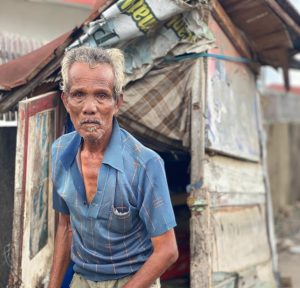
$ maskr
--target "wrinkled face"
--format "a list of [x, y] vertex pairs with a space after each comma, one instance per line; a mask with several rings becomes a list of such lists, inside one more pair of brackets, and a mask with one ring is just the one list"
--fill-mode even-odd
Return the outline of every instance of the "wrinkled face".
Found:
[[118, 102], [114, 101], [113, 94], [114, 76], [112, 68], [109, 64], [100, 64], [91, 68], [88, 63], [75, 62], [71, 67], [69, 71], [69, 83], [70, 89], [68, 93], [63, 93], [62, 98], [67, 111], [70, 115], [71, 119], [76, 130], [84, 139], [90, 142], [95, 142], [102, 139], [104, 137], [109, 137], [111, 133], [113, 116], [116, 115], [122, 102], [122, 96]]

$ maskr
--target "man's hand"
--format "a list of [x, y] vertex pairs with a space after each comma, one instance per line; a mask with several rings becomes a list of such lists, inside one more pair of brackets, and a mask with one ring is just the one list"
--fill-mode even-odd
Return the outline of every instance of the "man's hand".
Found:
[[137, 273], [129, 280], [123, 288], [146, 288], [151, 286], [155, 281], [158, 278], [164, 273], [167, 268], [173, 264], [177, 260], [178, 256], [178, 252], [174, 230], [172, 229], [159, 236], [151, 238], [152, 243], [154, 249], [152, 254]]
[[53, 261], [50, 279], [50, 282], [48, 288], [56, 288], [61, 287], [62, 282], [66, 271], [70, 261], [70, 251], [72, 239], [72, 232], [70, 222], [70, 216], [65, 214], [59, 213], [59, 218], [56, 236], [55, 239], [55, 243]]

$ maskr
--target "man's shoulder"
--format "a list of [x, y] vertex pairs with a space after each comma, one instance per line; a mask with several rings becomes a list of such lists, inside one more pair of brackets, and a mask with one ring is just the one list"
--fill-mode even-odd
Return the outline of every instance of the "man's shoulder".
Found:
[[77, 134], [77, 132], [75, 131], [68, 133], [61, 136], [54, 141], [52, 145], [52, 151], [54, 151], [58, 150], [63, 151], [66, 146], [72, 141]]
[[77, 134], [77, 133], [78, 132], [75, 131], [65, 134], [62, 135], [54, 141], [53, 146], [57, 146], [61, 144], [64, 144], [65, 145], [69, 143]]
[[124, 151], [124, 156], [130, 157], [136, 162], [138, 162], [144, 166], [146, 166], [147, 162], [151, 160], [152, 159], [157, 159], [157, 158], [161, 159], [159, 155], [153, 150], [149, 148], [144, 145], [130, 133], [124, 129], [121, 129], [121, 134], [122, 142], [124, 146], [123, 153]]

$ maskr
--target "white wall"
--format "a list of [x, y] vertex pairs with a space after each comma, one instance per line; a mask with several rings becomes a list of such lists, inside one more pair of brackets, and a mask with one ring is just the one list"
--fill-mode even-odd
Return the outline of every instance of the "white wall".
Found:
[[[262, 67], [261, 72], [261, 74], [264, 80], [263, 81], [263, 86], [267, 86], [273, 84], [277, 84], [284, 85], [284, 81], [283, 76], [282, 69], [275, 70], [274, 68], [268, 66], [266, 67]], [[290, 85], [292, 87], [299, 87], [300, 85], [300, 71], [298, 70], [293, 69], [289, 69], [289, 73]]]
[[21, 35], [41, 41], [49, 41], [70, 30], [77, 25], [81, 24], [91, 12], [91, 8], [77, 7], [52, 3], [47, 3], [31, 2], [24, 0], [0, 0], [0, 31]]

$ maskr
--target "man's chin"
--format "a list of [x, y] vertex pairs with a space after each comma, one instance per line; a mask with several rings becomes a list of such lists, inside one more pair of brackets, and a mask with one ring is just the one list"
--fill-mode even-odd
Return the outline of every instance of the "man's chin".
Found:
[[92, 143], [97, 142], [103, 138], [104, 133], [87, 132], [86, 131], [82, 133], [80, 133], [81, 137], [85, 140], [84, 141], [90, 142]]

